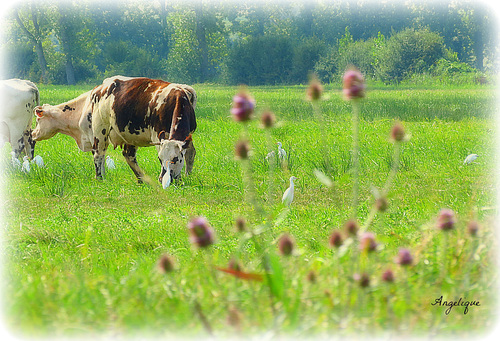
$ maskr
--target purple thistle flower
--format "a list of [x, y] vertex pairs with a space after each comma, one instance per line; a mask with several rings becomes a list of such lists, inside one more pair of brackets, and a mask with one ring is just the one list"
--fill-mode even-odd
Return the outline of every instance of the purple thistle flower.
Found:
[[383, 281], [386, 282], [390, 283], [394, 282], [394, 274], [392, 270], [390, 269], [388, 269], [382, 273], [382, 277], [381, 275]]
[[437, 228], [441, 230], [446, 231], [454, 229], [455, 221], [455, 216], [453, 210], [449, 209], [442, 209], [439, 214], [437, 220]]
[[344, 73], [343, 80], [343, 91], [344, 97], [348, 100], [356, 99], [361, 98], [365, 96], [365, 85], [363, 76], [359, 70], [354, 68], [351, 68]]
[[412, 265], [413, 261], [413, 257], [408, 249], [404, 248], [401, 248], [398, 253], [397, 259], [396, 262], [401, 265], [405, 266], [408, 265]]
[[378, 243], [376, 242], [374, 234], [369, 232], [365, 232], [360, 238], [360, 243], [359, 247], [361, 251], [370, 252], [375, 251], [378, 245]]
[[370, 278], [369, 276], [366, 272], [361, 274], [355, 274], [353, 275], [353, 279], [361, 286], [359, 287], [365, 288], [369, 286], [370, 284]]
[[188, 227], [190, 238], [191, 243], [199, 247], [206, 247], [214, 243], [214, 232], [212, 228], [204, 217], [198, 217], [193, 219], [188, 223]]
[[255, 107], [255, 100], [249, 95], [246, 92], [242, 91], [233, 97], [233, 105], [230, 111], [235, 121], [242, 122], [250, 120]]

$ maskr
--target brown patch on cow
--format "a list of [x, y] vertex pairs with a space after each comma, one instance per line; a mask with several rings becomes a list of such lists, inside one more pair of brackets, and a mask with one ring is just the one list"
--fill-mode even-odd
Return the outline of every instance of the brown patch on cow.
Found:
[[94, 137], [94, 142], [92, 148], [93, 150], [97, 151], [98, 146], [99, 142], [99, 139], [96, 137]]

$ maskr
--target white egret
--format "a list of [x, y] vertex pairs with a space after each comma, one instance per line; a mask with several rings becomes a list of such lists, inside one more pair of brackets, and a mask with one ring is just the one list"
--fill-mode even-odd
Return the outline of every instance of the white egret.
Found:
[[170, 186], [171, 181], [170, 168], [170, 162], [165, 162], [167, 163], [167, 167], [164, 175], [163, 176], [162, 181], [162, 185], [163, 189], [165, 189]]
[[299, 179], [294, 176], [291, 176], [290, 179], [290, 185], [284, 193], [282, 199], [282, 203], [286, 205], [286, 206], [290, 206], [293, 200], [294, 194], [294, 183], [293, 181], [297, 179]]
[[46, 166], [45, 165], [43, 159], [40, 155], [36, 155], [31, 162], [36, 164], [37, 166], [42, 168]]
[[464, 164], [469, 164], [473, 162], [478, 156], [477, 154], [472, 154], [468, 155], [464, 161]]
[[21, 168], [21, 163], [19, 159], [15, 157], [15, 152], [13, 151], [11, 152], [12, 160], [12, 164], [14, 168]]
[[115, 169], [115, 164], [113, 158], [112, 160], [108, 154], [106, 157], [106, 165], [108, 169]]
[[278, 156], [280, 160], [284, 160], [285, 159], [287, 154], [286, 155], [286, 151], [282, 148], [282, 144], [281, 142], [277, 142], [278, 148]]
[[270, 159], [274, 159], [275, 155], [275, 151], [273, 151], [269, 152], [266, 156], [266, 160], [269, 161]]
[[27, 173], [30, 172], [30, 165], [29, 158], [28, 156], [24, 156], [22, 165], [21, 170], [22, 171]]

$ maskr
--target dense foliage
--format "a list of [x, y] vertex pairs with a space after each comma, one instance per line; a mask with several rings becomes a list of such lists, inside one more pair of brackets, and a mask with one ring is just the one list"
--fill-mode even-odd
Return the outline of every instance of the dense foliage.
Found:
[[358, 66], [369, 79], [391, 83], [425, 76], [453, 82], [465, 79], [469, 82], [483, 81], [486, 73], [495, 71], [495, 43], [492, 27], [494, 19], [483, 3], [468, 1], [442, 1], [431, 3], [416, 0], [379, 3], [364, 1], [234, 1], [213, 2], [208, 0], [178, 1], [147, 1], [134, 0], [106, 3], [89, 0], [74, 2], [52, 1], [24, 1], [6, 12], [2, 50], [5, 56], [4, 77], [25, 78], [44, 83], [67, 84], [96, 81], [110, 75], [121, 74], [164, 78], [176, 82], [213, 82], [231, 84], [294, 84], [305, 83], [310, 72], [315, 71], [323, 81], [334, 81], [351, 64]]

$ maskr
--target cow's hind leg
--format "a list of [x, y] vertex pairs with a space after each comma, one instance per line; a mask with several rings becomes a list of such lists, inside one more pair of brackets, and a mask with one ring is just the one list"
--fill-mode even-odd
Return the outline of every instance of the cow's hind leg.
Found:
[[107, 148], [107, 142], [103, 135], [100, 137], [94, 137], [94, 140], [92, 152], [94, 157], [94, 162], [96, 174], [96, 179], [102, 180], [105, 174], [105, 156]]
[[124, 148], [122, 153], [126, 160], [126, 161], [134, 173], [137, 178], [139, 183], [143, 183], [144, 175], [143, 171], [140, 168], [137, 162], [136, 155], [137, 147], [132, 145], [127, 145], [127, 143], [124, 147]]

